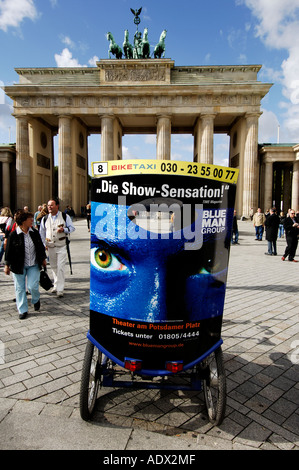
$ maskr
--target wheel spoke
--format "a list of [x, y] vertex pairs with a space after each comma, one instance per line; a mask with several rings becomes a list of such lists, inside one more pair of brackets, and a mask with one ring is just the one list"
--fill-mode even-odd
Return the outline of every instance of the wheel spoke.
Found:
[[89, 420], [91, 417], [95, 407], [99, 386], [101, 379], [101, 363], [102, 353], [92, 343], [88, 341], [86, 348], [84, 360], [83, 365], [81, 382], [80, 399], [80, 409], [81, 417], [85, 420]]
[[218, 425], [222, 422], [225, 413], [226, 399], [226, 384], [225, 377], [222, 354], [221, 348], [219, 348], [214, 352], [204, 361], [203, 365], [208, 371], [208, 378], [203, 380], [203, 386], [206, 405], [209, 418], [213, 424]]

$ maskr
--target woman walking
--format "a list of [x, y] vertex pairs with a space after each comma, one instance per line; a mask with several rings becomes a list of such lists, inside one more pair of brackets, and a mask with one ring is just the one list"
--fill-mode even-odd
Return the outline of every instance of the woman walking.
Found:
[[0, 264], [5, 251], [5, 243], [6, 231], [8, 227], [11, 223], [13, 219], [13, 216], [10, 209], [8, 207], [4, 207], [1, 211], [0, 220]]
[[46, 256], [45, 249], [38, 231], [32, 227], [34, 218], [32, 213], [21, 210], [16, 215], [16, 222], [17, 226], [16, 230], [11, 233], [8, 238], [5, 254], [5, 264], [4, 273], [9, 276], [11, 270], [13, 274], [16, 296], [16, 303], [20, 319], [26, 319], [28, 312], [28, 305], [26, 293], [26, 279], [27, 281], [27, 287], [31, 294], [32, 303], [36, 312], [40, 309], [40, 297], [39, 288], [40, 270], [41, 266], [46, 266]]

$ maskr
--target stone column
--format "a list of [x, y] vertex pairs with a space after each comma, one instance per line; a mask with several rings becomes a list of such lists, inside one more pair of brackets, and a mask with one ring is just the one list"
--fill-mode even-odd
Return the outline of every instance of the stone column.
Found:
[[74, 188], [72, 186], [72, 152], [71, 131], [71, 127], [72, 117], [68, 115], [64, 115], [59, 117], [59, 134], [58, 157], [58, 194], [60, 201], [60, 210], [64, 211], [67, 205], [72, 205], [72, 192]]
[[202, 130], [202, 123], [200, 118], [198, 118], [194, 127], [194, 142], [193, 161], [195, 162], [199, 162], [200, 160], [201, 150]]
[[28, 121], [27, 117], [16, 117], [16, 175], [17, 197], [16, 201], [18, 208], [22, 208], [27, 204], [32, 211], [33, 209], [31, 206], [31, 166], [29, 150], [29, 140]]
[[[274, 170], [273, 173], [273, 185], [275, 188], [275, 193], [273, 190], [273, 197], [274, 203], [271, 203], [278, 209], [276, 210], [280, 210], [281, 205], [282, 191], [282, 179], [283, 173], [282, 169], [280, 165], [276, 165], [275, 178], [275, 183], [274, 180]], [[265, 209], [267, 209], [266, 206]]]
[[[266, 210], [271, 208], [273, 204], [273, 200], [272, 196], [273, 192], [273, 162], [265, 162], [264, 186], [264, 208], [262, 209]], [[277, 207], [277, 210], [279, 210], [279, 207]]]
[[159, 160], [170, 160], [171, 156], [171, 116], [158, 116], [157, 121], [157, 129], [156, 152], [156, 158]]
[[291, 207], [296, 211], [298, 211], [299, 209], [299, 160], [298, 160], [294, 162], [293, 167], [292, 189]]
[[256, 211], [258, 203], [259, 176], [258, 155], [258, 119], [261, 114], [255, 113], [257, 114], [248, 114], [245, 116], [246, 122], [246, 130], [244, 154], [243, 192], [243, 199], [242, 216], [249, 217], [249, 211], [251, 206]]
[[215, 114], [207, 114], [201, 116], [201, 125], [202, 129], [201, 136], [201, 146], [199, 159], [200, 163], [213, 164], [213, 148], [214, 128], [214, 124]]
[[114, 115], [106, 115], [101, 117], [101, 161], [114, 160], [114, 135], [113, 131], [114, 121]]
[[291, 188], [292, 181], [291, 178], [291, 171], [292, 167], [289, 163], [284, 165], [283, 176], [283, 209], [285, 213], [287, 212], [289, 208], [294, 208], [289, 206], [292, 205]]
[[10, 164], [8, 160], [2, 162], [2, 186], [3, 190], [2, 192], [3, 202], [3, 206], [11, 207], [10, 194]]

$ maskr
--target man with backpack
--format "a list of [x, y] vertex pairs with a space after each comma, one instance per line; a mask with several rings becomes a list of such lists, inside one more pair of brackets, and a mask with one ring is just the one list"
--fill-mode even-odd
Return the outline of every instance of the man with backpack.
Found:
[[48, 251], [49, 261], [53, 274], [53, 281], [54, 285], [52, 292], [57, 294], [58, 297], [62, 297], [64, 293], [65, 275], [65, 266], [67, 258], [67, 246], [69, 234], [73, 232], [75, 228], [69, 215], [61, 212], [59, 209], [59, 199], [53, 199], [48, 201], [48, 215], [44, 216], [40, 225], [40, 235], [45, 246]]

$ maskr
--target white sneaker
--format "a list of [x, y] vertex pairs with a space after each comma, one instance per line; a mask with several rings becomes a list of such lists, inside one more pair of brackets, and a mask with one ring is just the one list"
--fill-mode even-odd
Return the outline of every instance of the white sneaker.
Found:
[[57, 292], [57, 297], [62, 298], [60, 297], [64, 297], [62, 296], [64, 295], [63, 292]]
[[53, 287], [51, 291], [51, 293], [56, 293], [57, 292], [56, 288]]

